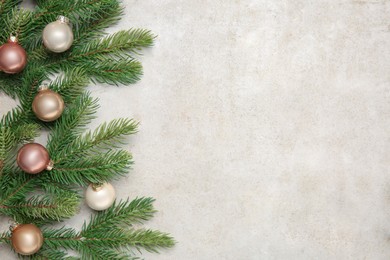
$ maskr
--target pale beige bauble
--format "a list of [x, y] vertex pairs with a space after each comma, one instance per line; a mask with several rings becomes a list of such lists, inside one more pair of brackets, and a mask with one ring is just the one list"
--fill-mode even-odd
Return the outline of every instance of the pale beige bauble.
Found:
[[32, 109], [35, 115], [41, 120], [45, 122], [49, 122], [53, 121], [57, 119], [62, 115], [64, 108], [64, 102], [61, 96], [57, 93], [49, 89], [41, 89], [35, 97], [32, 104]]
[[48, 24], [44, 29], [42, 34], [42, 38], [44, 46], [51, 51], [56, 53], [60, 53], [65, 51], [69, 49], [72, 45], [74, 39], [73, 32], [69, 23], [69, 21], [66, 17], [60, 16], [57, 20]]
[[114, 203], [116, 196], [115, 190], [113, 186], [109, 183], [104, 183], [99, 185], [91, 184], [88, 187], [85, 194], [85, 199], [88, 206], [93, 209], [99, 211], [105, 210], [107, 209]]
[[13, 247], [16, 252], [22, 255], [32, 255], [39, 251], [42, 246], [44, 240], [43, 235], [41, 231], [38, 227], [33, 224], [20, 224], [15, 227], [12, 231], [11, 242]]

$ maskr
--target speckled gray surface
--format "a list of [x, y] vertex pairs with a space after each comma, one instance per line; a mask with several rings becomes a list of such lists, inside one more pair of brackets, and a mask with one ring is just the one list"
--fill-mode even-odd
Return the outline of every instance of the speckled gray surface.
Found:
[[[155, 205], [160, 211], [147, 226], [171, 232], [179, 242], [175, 248], [158, 255], [145, 254], [145, 259], [168, 260], [233, 259], [390, 259], [390, 154], [389, 150], [390, 104], [390, 0], [306, 0], [243, 0], [231, 1], [197, 0], [127, 1], [125, 18], [111, 32], [131, 26], [149, 28], [159, 35], [154, 48], [148, 50], [142, 58], [145, 68], [145, 75], [140, 83], [130, 87], [91, 86], [92, 94], [100, 99], [99, 117], [90, 127], [119, 116], [134, 117], [142, 122], [139, 134], [131, 139], [129, 148], [134, 154], [135, 166], [130, 176], [115, 184], [119, 197], [154, 196], [157, 200]], [[84, 207], [79, 215], [69, 221], [69, 225], [79, 227], [90, 211]], [[14, 104], [1, 95], [1, 114], [10, 109]], [[3, 246], [0, 250], [1, 259], [13, 259]]]

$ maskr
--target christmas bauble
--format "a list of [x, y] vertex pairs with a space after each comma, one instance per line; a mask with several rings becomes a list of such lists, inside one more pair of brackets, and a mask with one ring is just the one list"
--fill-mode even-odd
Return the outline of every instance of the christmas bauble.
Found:
[[51, 170], [53, 165], [50, 159], [49, 154], [45, 147], [37, 143], [29, 143], [22, 146], [19, 150], [17, 156], [17, 163], [22, 170], [30, 174], [36, 174], [46, 169]]
[[41, 120], [46, 122], [50, 122], [58, 119], [61, 115], [64, 109], [64, 102], [61, 96], [57, 93], [47, 88], [44, 84], [40, 89], [38, 94], [35, 97], [32, 104], [32, 109], [36, 116]]
[[12, 230], [11, 241], [13, 247], [16, 252], [22, 255], [30, 255], [34, 254], [39, 251], [42, 246], [43, 242], [43, 235], [41, 231], [38, 227], [33, 224], [19, 224]]
[[11, 74], [18, 73], [22, 71], [25, 67], [27, 63], [27, 54], [25, 50], [19, 45], [17, 40], [16, 37], [11, 36], [11, 37], [8, 41], [8, 42], [0, 46], [0, 70], [6, 73]]
[[107, 209], [114, 203], [116, 196], [114, 187], [109, 183], [104, 183], [98, 185], [94, 184], [90, 184], [87, 189], [86, 192], [85, 197], [87, 205], [91, 208], [95, 210], [100, 211]]
[[44, 46], [48, 49], [53, 52], [59, 53], [63, 52], [67, 50], [71, 47], [74, 38], [72, 30], [69, 21], [69, 19], [63, 16], [59, 16], [57, 20], [48, 24], [44, 29], [42, 37]]

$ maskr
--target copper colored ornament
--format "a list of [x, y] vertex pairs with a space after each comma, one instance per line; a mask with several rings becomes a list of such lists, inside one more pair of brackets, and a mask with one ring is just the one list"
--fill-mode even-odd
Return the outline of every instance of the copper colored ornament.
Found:
[[47, 170], [52, 170], [53, 164], [50, 159], [49, 154], [45, 147], [37, 143], [29, 143], [22, 146], [19, 150], [17, 156], [17, 163], [22, 170], [30, 174], [36, 174], [41, 172], [46, 169]]
[[61, 96], [57, 93], [49, 89], [48, 89], [47, 85], [42, 85], [39, 92], [34, 99], [32, 105], [32, 109], [36, 116], [41, 120], [46, 122], [50, 122], [58, 119], [61, 115], [64, 109], [64, 102]]
[[32, 255], [39, 251], [42, 246], [44, 240], [43, 235], [41, 231], [38, 227], [33, 224], [19, 224], [12, 230], [11, 241], [13, 247], [16, 252], [22, 255]]
[[7, 43], [4, 44], [0, 46], [0, 70], [6, 73], [11, 74], [18, 73], [22, 71], [25, 67], [27, 63], [27, 54], [25, 50], [19, 45], [17, 40], [16, 37], [11, 36]]

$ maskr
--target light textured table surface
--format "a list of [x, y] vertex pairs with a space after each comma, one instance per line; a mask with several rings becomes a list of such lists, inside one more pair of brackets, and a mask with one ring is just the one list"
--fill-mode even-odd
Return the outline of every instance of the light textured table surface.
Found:
[[[145, 75], [140, 83], [129, 87], [91, 86], [93, 95], [100, 98], [101, 108], [92, 128], [102, 122], [118, 117], [134, 117], [142, 122], [139, 133], [131, 139], [128, 148], [133, 152], [136, 165], [129, 176], [114, 184], [119, 197], [153, 196], [157, 199], [155, 205], [159, 212], [146, 226], [171, 232], [178, 242], [176, 247], [159, 255], [144, 254], [146, 259], [161, 260], [236, 259], [390, 259], [390, 133], [390, 0], [279, 0], [241, 0], [231, 1], [199, 0], [144, 1], [126, 0], [126, 16], [111, 32], [132, 26], [152, 29], [159, 36], [154, 47], [142, 57]], [[80, 215], [70, 220], [69, 225], [78, 227], [91, 212], [83, 207]], [[0, 110], [2, 115], [15, 104], [2, 95]], [[1, 259], [14, 259], [5, 247], [0, 247]]]

